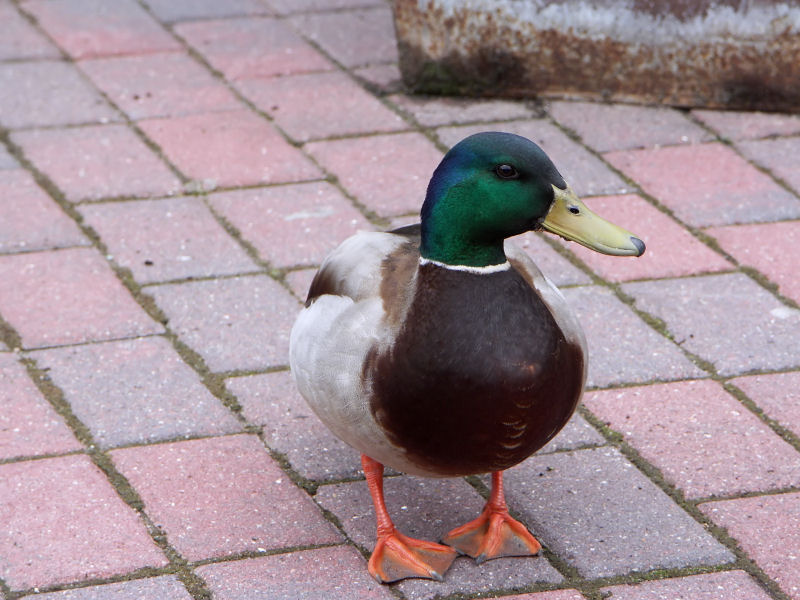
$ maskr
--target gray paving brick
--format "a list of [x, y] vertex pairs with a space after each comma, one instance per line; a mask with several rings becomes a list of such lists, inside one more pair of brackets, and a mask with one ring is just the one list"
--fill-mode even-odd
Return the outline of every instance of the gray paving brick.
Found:
[[295, 27], [304, 31], [306, 35], [337, 61], [349, 68], [378, 63], [388, 63], [397, 62], [397, 49], [390, 6], [383, 5], [377, 7], [330, 13], [301, 15], [292, 19], [292, 23]]
[[444, 96], [412, 96], [405, 94], [397, 94], [388, 99], [405, 111], [412, 115], [419, 124], [425, 127], [434, 127], [452, 124], [486, 121], [501, 121], [515, 119], [524, 119], [532, 116], [532, 111], [525, 104], [509, 100], [495, 99], [478, 99]]
[[167, 315], [170, 326], [182, 340], [199, 353], [212, 371], [244, 370], [259, 369], [276, 365], [284, 365], [288, 362], [289, 334], [294, 319], [301, 306], [284, 288], [267, 276], [252, 276], [165, 285], [145, 288]]
[[738, 598], [745, 598], [749, 600], [769, 600], [770, 596], [744, 571], [729, 571], [731, 572], [713, 573], [685, 577], [643, 582], [635, 585], [622, 585], [605, 588], [602, 592], [612, 594], [608, 597], [617, 600], [714, 600]]
[[545, 545], [587, 577], [605, 577], [655, 569], [724, 564], [733, 560], [732, 554], [707, 533], [701, 524], [695, 521], [614, 448], [597, 448], [534, 457], [507, 471], [506, 490], [509, 507], [517, 511]]
[[591, 387], [602, 387], [627, 383], [700, 377], [706, 374], [689, 361], [675, 345], [651, 328], [607, 289], [593, 286], [564, 289], [564, 295], [576, 313], [586, 334], [589, 348], [589, 371], [587, 385]]
[[241, 423], [201, 383], [196, 373], [184, 363], [166, 339], [158, 336], [132, 340], [56, 348], [31, 354], [42, 368], [47, 368], [50, 378], [61, 388], [75, 415], [90, 428], [98, 443], [104, 447], [151, 442], [166, 439], [241, 431]]
[[[436, 541], [453, 528], [473, 519], [480, 513], [484, 503], [483, 498], [462, 479], [428, 479], [405, 476], [385, 478], [385, 488], [387, 507], [399, 530], [408, 536]], [[395, 585], [407, 598], [425, 600], [454, 593], [475, 594], [497, 589], [506, 589], [530, 585], [538, 582], [559, 583], [563, 578], [541, 555], [537, 557], [505, 558], [489, 561], [479, 566], [467, 557], [456, 558], [443, 583], [426, 580], [406, 580]], [[358, 482], [322, 486], [315, 497], [318, 502], [337, 516], [349, 537], [358, 544], [372, 550], [375, 540], [375, 522], [372, 504], [365, 482]]]
[[0, 64], [0, 124], [11, 129], [15, 128], [115, 121], [119, 120], [118, 114], [97, 91], [84, 81], [74, 65], [59, 61], [32, 61]]
[[314, 480], [326, 480], [357, 477], [360, 471], [360, 454], [332, 434], [313, 412], [299, 394], [288, 370], [280, 372], [227, 379], [226, 386], [238, 399], [243, 408], [244, 415], [251, 423], [263, 426], [266, 443], [285, 456], [294, 470], [304, 477]]
[[620, 104], [615, 105], [592, 102], [557, 101], [550, 104], [548, 111], [555, 119], [579, 134], [583, 142], [601, 152], [615, 150], [676, 144], [696, 143], [712, 140], [713, 136], [687, 118], [680, 112], [674, 109], [665, 107], [651, 107]]
[[270, 10], [258, 0], [227, 0], [223, 3], [216, 0], [144, 0], [156, 17], [163, 21], [173, 21], [233, 17], [243, 15], [269, 14]]
[[5, 145], [0, 144], [0, 169], [13, 169], [19, 166], [16, 160], [8, 151]]
[[601, 445], [606, 442], [605, 438], [596, 431], [583, 417], [576, 413], [561, 431], [544, 447], [539, 452], [540, 454], [557, 451], [577, 449], [583, 447], [591, 445]]
[[576, 590], [565, 589], [563, 590], [557, 590], [519, 595], [507, 596], [503, 596], [503, 600], [584, 600], [586, 597]]
[[0, 22], [3, 26], [3, 34], [0, 38], [0, 60], [8, 60], [28, 58], [55, 58], [59, 57], [59, 51], [29, 22], [17, 11], [15, 5], [9, 2], [1, 2], [0, 7]]
[[754, 281], [742, 274], [733, 273], [700, 277], [626, 284], [622, 286], [624, 291], [635, 298], [637, 307], [662, 319], [677, 342], [690, 351], [713, 363], [720, 374], [730, 376], [758, 369], [782, 369], [800, 365], [797, 336], [800, 319], [800, 311], [787, 307]]
[[159, 577], [134, 580], [49, 593], [35, 596], [37, 600], [174, 600], [191, 600], [191, 597], [175, 575], [167, 575]]

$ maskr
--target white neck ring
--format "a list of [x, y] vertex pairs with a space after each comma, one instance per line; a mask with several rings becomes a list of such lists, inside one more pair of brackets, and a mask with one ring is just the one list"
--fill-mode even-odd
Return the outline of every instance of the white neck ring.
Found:
[[511, 268], [511, 266], [507, 259], [505, 262], [493, 265], [484, 266], [454, 265], [420, 257], [419, 262], [420, 266], [428, 264], [451, 270], [480, 274], [488, 274], [506, 271]]

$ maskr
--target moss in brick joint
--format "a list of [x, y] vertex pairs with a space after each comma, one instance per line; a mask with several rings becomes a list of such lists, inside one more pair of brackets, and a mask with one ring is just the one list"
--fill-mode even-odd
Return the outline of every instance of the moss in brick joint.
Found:
[[21, 348], [22, 343], [19, 335], [10, 324], [8, 324], [0, 315], [0, 342], [4, 342], [9, 349]]

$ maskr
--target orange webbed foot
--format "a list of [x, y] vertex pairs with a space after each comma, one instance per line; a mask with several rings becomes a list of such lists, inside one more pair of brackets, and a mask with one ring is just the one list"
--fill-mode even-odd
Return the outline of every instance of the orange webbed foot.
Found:
[[460, 553], [473, 557], [479, 564], [487, 560], [507, 556], [523, 556], [536, 555], [542, 547], [522, 523], [511, 517], [507, 510], [493, 510], [488, 506], [478, 518], [451, 531], [442, 541], [446, 544], [456, 549]]
[[453, 548], [432, 542], [415, 539], [399, 533], [395, 527], [386, 508], [383, 492], [383, 465], [366, 455], [362, 454], [362, 465], [375, 508], [377, 527], [377, 542], [368, 564], [368, 572], [381, 583], [387, 583], [406, 578], [426, 578], [442, 581], [444, 574], [458, 554]]
[[503, 488], [502, 471], [492, 473], [492, 489], [490, 497], [479, 517], [449, 532], [442, 541], [455, 549], [460, 553], [473, 557], [479, 564], [487, 560], [507, 556], [535, 556], [541, 549], [541, 545], [531, 534], [524, 525], [510, 515], [505, 502]]
[[443, 576], [458, 554], [453, 548], [432, 542], [411, 538], [396, 531], [379, 537], [368, 564], [369, 573], [377, 580], [382, 583], [387, 583], [406, 578], [425, 578], [443, 581]]

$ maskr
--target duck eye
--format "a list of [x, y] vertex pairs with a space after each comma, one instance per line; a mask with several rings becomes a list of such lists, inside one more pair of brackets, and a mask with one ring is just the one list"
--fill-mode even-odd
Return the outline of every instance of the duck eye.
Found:
[[569, 206], [568, 209], [570, 213], [575, 215], [580, 214], [580, 210], [578, 206], [576, 206], [572, 205], [574, 206]]
[[518, 178], [519, 174], [515, 167], [509, 164], [500, 164], [495, 169], [495, 174], [502, 179], [513, 179]]

